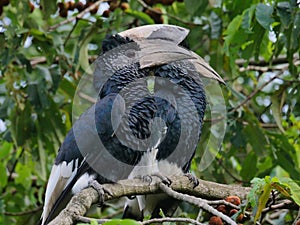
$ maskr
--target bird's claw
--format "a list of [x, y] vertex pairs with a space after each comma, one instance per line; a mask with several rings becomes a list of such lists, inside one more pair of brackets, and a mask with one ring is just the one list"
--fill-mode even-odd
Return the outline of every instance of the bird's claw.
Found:
[[184, 176], [188, 177], [189, 180], [192, 184], [193, 182], [193, 188], [197, 187], [199, 185], [199, 181], [197, 177], [190, 173], [186, 173], [185, 175], [184, 173]]
[[162, 183], [168, 186], [169, 186], [173, 183], [172, 182], [169, 178], [165, 176], [160, 173], [155, 173], [151, 175], [154, 177], [158, 177]]
[[93, 180], [89, 182], [89, 186], [96, 190], [98, 192], [99, 198], [98, 202], [99, 206], [103, 206], [104, 202], [104, 198], [105, 194], [107, 194], [111, 196], [112, 196], [112, 195], [111, 191], [103, 187], [103, 185], [102, 185], [98, 182], [95, 180]]

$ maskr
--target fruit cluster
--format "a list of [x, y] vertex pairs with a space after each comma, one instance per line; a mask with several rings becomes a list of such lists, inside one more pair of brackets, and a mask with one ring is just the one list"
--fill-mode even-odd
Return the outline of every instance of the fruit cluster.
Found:
[[[217, 210], [222, 213], [226, 215], [231, 217], [238, 213], [238, 210], [222, 204], [217, 207]], [[239, 197], [237, 196], [230, 196], [224, 199], [226, 201], [237, 206], [241, 205], [241, 201]], [[217, 216], [212, 216], [209, 221], [209, 225], [222, 225], [224, 224], [221, 218]], [[237, 215], [236, 222], [240, 223], [243, 222], [244, 218], [244, 216], [241, 212], [241, 214]]]
[[[69, 1], [67, 2], [62, 2], [58, 3], [59, 13], [60, 16], [63, 17], [67, 17], [68, 13], [68, 11], [72, 11], [76, 9], [80, 12], [84, 10], [93, 4], [93, 2], [91, 1], [87, 1], [86, 4], [84, 4], [81, 2], [75, 2]], [[98, 7], [95, 7], [94, 9], [89, 12], [92, 14], [96, 14], [98, 10]]]
[[[86, 5], [81, 2], [79, 2], [75, 3], [71, 1], [67, 1], [69, 2], [64, 2], [58, 3], [59, 13], [61, 17], [67, 17], [68, 13], [68, 11], [72, 11], [76, 9], [80, 12], [89, 7], [92, 3], [93, 5], [92, 1], [87, 1]], [[114, 11], [115, 9], [119, 8], [123, 10], [129, 9], [130, 7], [126, 0], [112, 0], [110, 1], [109, 2], [109, 9], [105, 10], [102, 15], [104, 17], [109, 17], [110, 13]], [[153, 10], [146, 9], [142, 10], [147, 14], [153, 19], [155, 23], [163, 23], [163, 19], [161, 15], [162, 14], [161, 9], [157, 8], [153, 8]], [[172, 3], [176, 1], [180, 2], [183, 2], [183, 0], [145, 0], [146, 5], [152, 6], [156, 4], [169, 5], [174, 4]], [[96, 8], [91, 11], [92, 14], [94, 14], [98, 11], [98, 7], [94, 7]]]

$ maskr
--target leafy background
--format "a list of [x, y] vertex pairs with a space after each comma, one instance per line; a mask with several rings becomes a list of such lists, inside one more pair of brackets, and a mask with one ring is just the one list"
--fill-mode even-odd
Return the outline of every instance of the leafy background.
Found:
[[[67, 1], [55, 1], [1, 0], [0, 5], [0, 135], [0, 213], [0, 224], [34, 224], [40, 217], [46, 183], [57, 151], [72, 123], [72, 102], [77, 85], [85, 69], [101, 52], [101, 42], [107, 33], [116, 33], [135, 26], [157, 23], [167, 23], [189, 28], [191, 32], [188, 38], [190, 48], [204, 58], [226, 80], [227, 86], [222, 88], [227, 108], [227, 130], [221, 149], [213, 163], [204, 171], [200, 173], [197, 167], [200, 160], [200, 154], [196, 155], [192, 165], [192, 170], [198, 177], [222, 183], [236, 183], [248, 186], [253, 178], [262, 178], [266, 176], [291, 178], [295, 182], [299, 182], [300, 172], [300, 147], [299, 142], [300, 118], [299, 91], [300, 16], [299, 1], [261, 0], [235, 0], [186, 0], [182, 1], [164, 0], [110, 1], [107, 10], [103, 11], [104, 3], [100, 8], [77, 19], [69, 19], [79, 15], [83, 8], [92, 4], [77, 0], [72, 4]], [[281, 220], [289, 223], [295, 216], [295, 211], [290, 211]], [[207, 120], [202, 137], [203, 142], [209, 133], [210, 120]], [[104, 213], [110, 214], [115, 209], [107, 209]], [[202, 152], [200, 142], [198, 152]], [[192, 210], [188, 216], [193, 216]]]

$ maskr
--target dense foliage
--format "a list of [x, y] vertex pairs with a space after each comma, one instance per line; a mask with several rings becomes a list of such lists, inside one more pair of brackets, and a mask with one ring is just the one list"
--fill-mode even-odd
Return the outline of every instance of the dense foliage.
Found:
[[[77, 0], [73, 3], [66, 1], [60, 3], [55, 1], [1, 0], [0, 5], [0, 135], [0, 189], [1, 193], [0, 204], [0, 224], [34, 224], [40, 216], [46, 182], [57, 151], [72, 123], [72, 102], [77, 85], [84, 71], [101, 51], [101, 42], [107, 33], [116, 33], [132, 27], [146, 24], [163, 23], [173, 24], [185, 27], [191, 30], [188, 40], [190, 48], [208, 61], [213, 68], [223, 77], [227, 85], [222, 87], [227, 109], [227, 131], [220, 150], [210, 166], [200, 173], [197, 166], [200, 161], [200, 154], [196, 155], [192, 165], [192, 170], [198, 177], [222, 183], [250, 185], [251, 179], [257, 186], [252, 195], [252, 207], [262, 207], [255, 197], [255, 193], [259, 195], [259, 188], [268, 186], [268, 190], [284, 188], [288, 198], [292, 195], [295, 202], [300, 203], [297, 183], [300, 176], [300, 94], [299, 90], [300, 78], [300, 2], [295, 0], [234, 1], [228, 0], [192, 0], [176, 1], [172, 0], [122, 1], [113, 0], [87, 13], [82, 11], [93, 4]], [[209, 126], [216, 118], [210, 118], [206, 120], [198, 153], [202, 151], [201, 147], [209, 133]], [[298, 211], [288, 210], [279, 220], [291, 223]], [[193, 217], [193, 209], [188, 216]], [[266, 176], [277, 177], [272, 179]]]

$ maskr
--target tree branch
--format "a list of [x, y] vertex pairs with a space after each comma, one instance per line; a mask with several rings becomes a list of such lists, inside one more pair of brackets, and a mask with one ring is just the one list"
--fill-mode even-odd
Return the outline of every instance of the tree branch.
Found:
[[219, 217], [223, 220], [229, 224], [233, 225], [237, 225], [236, 222], [226, 215], [220, 212], [211, 206], [210, 206], [206, 200], [185, 194], [180, 193], [173, 190], [169, 187], [166, 185], [162, 183], [159, 184], [161, 190], [162, 190], [171, 197], [172, 197], [179, 200], [188, 202], [189, 203], [199, 207], [210, 213]]
[[[188, 218], [181, 218], [179, 217], [175, 218], [169, 217], [166, 217], [162, 218], [156, 218], [141, 222], [137, 222], [142, 225], [146, 225], [155, 223], [172, 222], [178, 222], [189, 223], [199, 225], [206, 225], [202, 223], [201, 223], [196, 220]], [[94, 220], [99, 224], [101, 224], [110, 221], [109, 219], [94, 219], [87, 217], [82, 216], [78, 216], [78, 219], [80, 222], [89, 223], [93, 220]]]
[[[223, 199], [231, 195], [235, 195], [243, 199], [245, 199], [250, 190], [250, 188], [233, 185], [220, 184], [208, 181], [201, 180], [198, 186], [194, 188], [188, 177], [184, 176], [174, 176], [169, 178], [172, 182], [169, 189], [196, 197], [200, 197], [206, 199]], [[96, 204], [99, 198], [97, 190], [90, 188], [85, 189], [73, 197], [67, 206], [54, 220], [49, 223], [49, 225], [72, 225], [78, 218], [78, 216], [84, 215], [94, 202]], [[114, 184], [104, 184], [103, 187], [111, 192], [112, 196], [105, 194], [104, 199], [105, 201], [119, 198], [123, 196], [128, 196], [150, 194], [161, 193], [161, 191], [159, 183], [148, 184], [139, 179], [132, 179], [130, 180], [122, 180]], [[186, 198], [184, 198], [185, 202]]]

